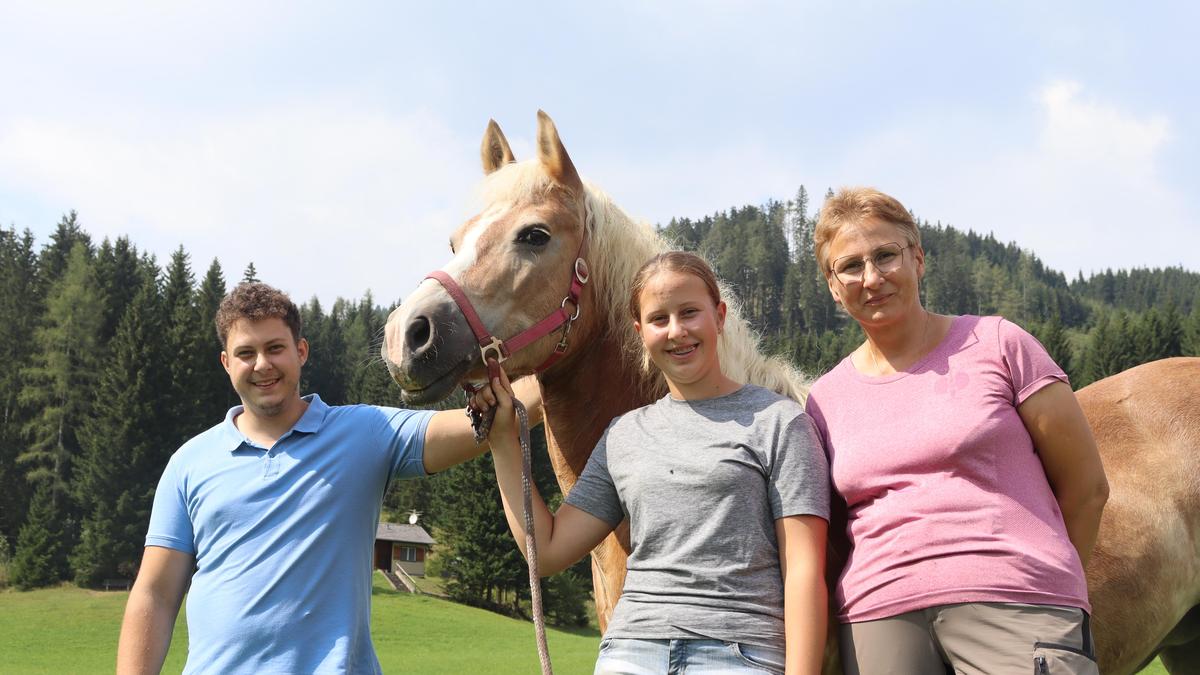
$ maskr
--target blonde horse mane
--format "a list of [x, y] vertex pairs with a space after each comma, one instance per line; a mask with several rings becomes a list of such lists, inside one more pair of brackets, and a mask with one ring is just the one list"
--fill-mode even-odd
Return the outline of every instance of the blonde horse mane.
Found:
[[[585, 181], [589, 233], [588, 256], [594, 291], [605, 316], [599, 323], [607, 335], [621, 344], [624, 357], [638, 364], [639, 381], [635, 384], [647, 398], [653, 400], [665, 394], [666, 386], [661, 374], [648, 362], [628, 312], [628, 300], [633, 278], [639, 268], [654, 255], [672, 249], [671, 243], [648, 224], [633, 221], [599, 188]], [[732, 380], [758, 384], [802, 403], [812, 382], [784, 359], [762, 353], [757, 335], [743, 318], [740, 303], [723, 281], [720, 292], [728, 307], [724, 329], [718, 347], [722, 369]], [[555, 187], [536, 159], [508, 165], [485, 177], [481, 191], [485, 203], [512, 202], [542, 194]]]

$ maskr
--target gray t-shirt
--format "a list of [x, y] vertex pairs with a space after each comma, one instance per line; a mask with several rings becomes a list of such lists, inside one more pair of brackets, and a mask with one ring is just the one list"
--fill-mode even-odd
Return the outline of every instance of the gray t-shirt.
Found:
[[781, 647], [784, 639], [783, 594], [775, 520], [786, 516], [815, 515], [828, 520], [829, 486], [827, 463], [810, 419], [798, 403], [758, 386], [747, 385], [728, 395], [706, 400], [682, 401], [667, 397], [614, 419], [600, 440], [566, 502], [613, 525], [629, 517], [632, 548], [624, 588], [605, 637], [653, 639], [705, 638]]

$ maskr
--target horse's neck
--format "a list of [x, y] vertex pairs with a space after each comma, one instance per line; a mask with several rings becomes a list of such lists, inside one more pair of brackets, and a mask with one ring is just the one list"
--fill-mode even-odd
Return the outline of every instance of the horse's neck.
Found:
[[612, 418], [649, 402], [640, 394], [638, 364], [630, 362], [617, 340], [607, 337], [590, 344], [574, 361], [541, 376], [546, 431], [549, 454], [561, 488], [565, 492], [571, 489], [582, 472], [589, 456]]

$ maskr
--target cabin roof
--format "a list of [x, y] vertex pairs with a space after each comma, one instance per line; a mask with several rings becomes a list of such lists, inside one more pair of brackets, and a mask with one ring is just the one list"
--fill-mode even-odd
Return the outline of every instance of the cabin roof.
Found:
[[380, 522], [377, 527], [376, 540], [432, 545], [436, 543], [429, 534], [419, 525]]

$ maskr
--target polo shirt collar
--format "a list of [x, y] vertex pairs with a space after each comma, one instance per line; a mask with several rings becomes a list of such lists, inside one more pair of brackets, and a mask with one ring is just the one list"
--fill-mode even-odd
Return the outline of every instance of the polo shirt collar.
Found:
[[306, 411], [293, 427], [293, 431], [308, 433], [314, 433], [318, 431], [322, 424], [329, 410], [329, 406], [322, 401], [318, 394], [314, 393], [301, 397], [310, 404]]
[[[309, 404], [305, 412], [292, 428], [291, 432], [314, 433], [318, 431], [323, 423], [330, 407], [321, 400], [318, 394], [314, 393], [301, 397]], [[234, 418], [244, 411], [244, 406], [238, 405], [229, 409], [221, 426], [222, 445], [232, 453], [251, 441], [239, 430], [234, 422]]]

